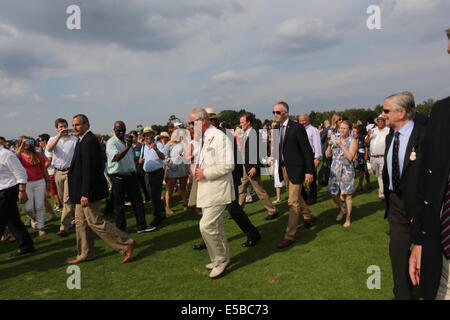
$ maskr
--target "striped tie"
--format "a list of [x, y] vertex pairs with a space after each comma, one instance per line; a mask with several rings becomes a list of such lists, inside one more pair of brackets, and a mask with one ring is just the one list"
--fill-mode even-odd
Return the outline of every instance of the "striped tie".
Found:
[[399, 138], [400, 132], [396, 131], [394, 135], [394, 140], [392, 158], [392, 182], [394, 190], [397, 194], [400, 190], [400, 183], [401, 179], [400, 177], [399, 154]]
[[444, 254], [448, 260], [450, 257], [450, 180], [449, 178], [446, 194], [444, 200], [444, 201], [441, 220], [441, 241], [442, 247]]

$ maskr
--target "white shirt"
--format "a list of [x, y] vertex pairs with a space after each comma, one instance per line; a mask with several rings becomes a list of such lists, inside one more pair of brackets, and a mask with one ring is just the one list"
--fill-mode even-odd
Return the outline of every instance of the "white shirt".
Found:
[[[62, 170], [67, 169], [70, 167], [73, 156], [78, 139], [75, 137], [70, 135], [65, 137], [61, 137], [56, 145], [53, 150], [52, 164], [54, 168]], [[57, 136], [50, 138], [48, 144], [50, 144]]]
[[322, 149], [320, 137], [320, 133], [317, 128], [316, 128], [310, 124], [309, 125], [305, 127], [305, 129], [307, 133], [308, 139], [314, 154], [314, 159], [320, 159], [322, 156]]
[[385, 143], [386, 137], [389, 133], [390, 131], [389, 127], [385, 127], [385, 128], [381, 130], [377, 127], [372, 131], [372, 133], [370, 139], [370, 156], [375, 156], [384, 155], [385, 151]]
[[[284, 123], [281, 125], [280, 126], [280, 130], [282, 127], [283, 131], [282, 134], [280, 131], [280, 135], [279, 146], [281, 143], [281, 137], [283, 134], [283, 139], [285, 139], [285, 136], [288, 123], [289, 119], [290, 118], [286, 119]], [[284, 159], [284, 157], [282, 153], [280, 156], [283, 161]]]
[[[164, 162], [158, 155], [156, 151], [152, 148], [151, 148], [146, 144], [145, 144], [143, 152], [144, 164], [143, 168], [145, 172], [152, 172], [163, 168]], [[155, 142], [156, 145], [159, 152], [164, 153], [164, 146], [159, 142]]]
[[0, 146], [0, 190], [5, 190], [14, 186], [18, 184], [26, 184], [28, 178], [25, 170], [18, 158], [14, 153], [6, 149], [2, 146]]
[[52, 163], [48, 166], [47, 170], [49, 175], [54, 175], [55, 173], [55, 168], [53, 164], [53, 152], [50, 152], [46, 149], [44, 152], [44, 153], [47, 158], [48, 159], [52, 159]]

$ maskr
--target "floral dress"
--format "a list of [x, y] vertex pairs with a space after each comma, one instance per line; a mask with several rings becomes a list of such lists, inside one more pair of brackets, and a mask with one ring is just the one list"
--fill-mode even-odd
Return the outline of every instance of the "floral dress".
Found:
[[[337, 144], [332, 147], [332, 162], [330, 172], [330, 176], [328, 186], [328, 191], [334, 195], [338, 195], [340, 191], [342, 194], [353, 194], [354, 190], [353, 183], [354, 185], [355, 170], [352, 162], [347, 159], [341, 149]], [[344, 140], [343, 144], [345, 149], [347, 150], [350, 148], [352, 137], [349, 137]]]

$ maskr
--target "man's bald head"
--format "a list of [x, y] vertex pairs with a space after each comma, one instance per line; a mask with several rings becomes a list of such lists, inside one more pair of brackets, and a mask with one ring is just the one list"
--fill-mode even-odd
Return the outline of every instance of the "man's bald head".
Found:
[[121, 140], [124, 140], [126, 131], [126, 127], [124, 122], [122, 121], [116, 121], [114, 124], [114, 129], [113, 129], [116, 136], [118, 138]]

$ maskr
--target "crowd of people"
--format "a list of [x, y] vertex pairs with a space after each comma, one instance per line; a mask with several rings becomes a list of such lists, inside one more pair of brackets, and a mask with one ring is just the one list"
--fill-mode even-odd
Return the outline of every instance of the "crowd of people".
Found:
[[[291, 118], [289, 105], [283, 101], [275, 103], [273, 109], [274, 123], [259, 130], [254, 128], [252, 114], [241, 113], [239, 127], [228, 131], [213, 108], [195, 108], [188, 115], [189, 122], [185, 127], [180, 123], [159, 134], [149, 126], [128, 134], [124, 121], [115, 121], [112, 133], [107, 141], [91, 132], [87, 115], [79, 114], [73, 117], [71, 131], [65, 118], [55, 119], [55, 135], [41, 134], [37, 139], [27, 136], [20, 136], [15, 147], [0, 136], [0, 233], [6, 241], [5, 226], [19, 245], [19, 250], [12, 255], [28, 254], [36, 250], [26, 226], [36, 229], [39, 237], [46, 237], [46, 222], [57, 218], [56, 212], [61, 212], [58, 236], [65, 237], [75, 228], [78, 255], [67, 263], [76, 264], [94, 259], [93, 246], [93, 232], [123, 255], [122, 264], [131, 260], [136, 243], [126, 232], [125, 208], [128, 203], [136, 217], [136, 233], [155, 231], [159, 223], [173, 213], [173, 193], [179, 192], [184, 212], [190, 208], [201, 217], [199, 225], [203, 242], [192, 248], [198, 250], [207, 249], [211, 261], [205, 267], [210, 270], [209, 278], [220, 277], [230, 262], [230, 252], [224, 226], [224, 210], [228, 210], [231, 217], [247, 237], [244, 247], [253, 247], [262, 237], [244, 211], [251, 187], [267, 211], [266, 220], [273, 220], [281, 215], [276, 205], [281, 202], [282, 187], [287, 189], [289, 212], [288, 224], [277, 247], [282, 249], [292, 245], [299, 230], [313, 226], [318, 219], [309, 207], [317, 202], [318, 183], [325, 187], [338, 207], [336, 219], [346, 228], [351, 227], [352, 197], [356, 191], [371, 188], [370, 174], [376, 175], [378, 185], [378, 199], [386, 203], [386, 217], [389, 223], [389, 250], [394, 282], [393, 292], [397, 299], [415, 299], [413, 285], [421, 283], [423, 297], [428, 298], [450, 299], [448, 271], [450, 251], [450, 136], [445, 131], [450, 114], [449, 98], [436, 103], [430, 117], [416, 113], [414, 97], [411, 92], [403, 91], [384, 98], [383, 111], [372, 123], [352, 122], [338, 113], [315, 129], [307, 114]], [[260, 179], [265, 166], [273, 177], [276, 199], [272, 202]], [[21, 221], [17, 201], [24, 203], [23, 210], [29, 220], [25, 224]], [[153, 218], [149, 224], [146, 218], [145, 203], [151, 203]], [[103, 212], [114, 212], [115, 225], [104, 219]], [[101, 209], [100, 202], [106, 198], [106, 208]], [[300, 213], [303, 218], [299, 225]]]

